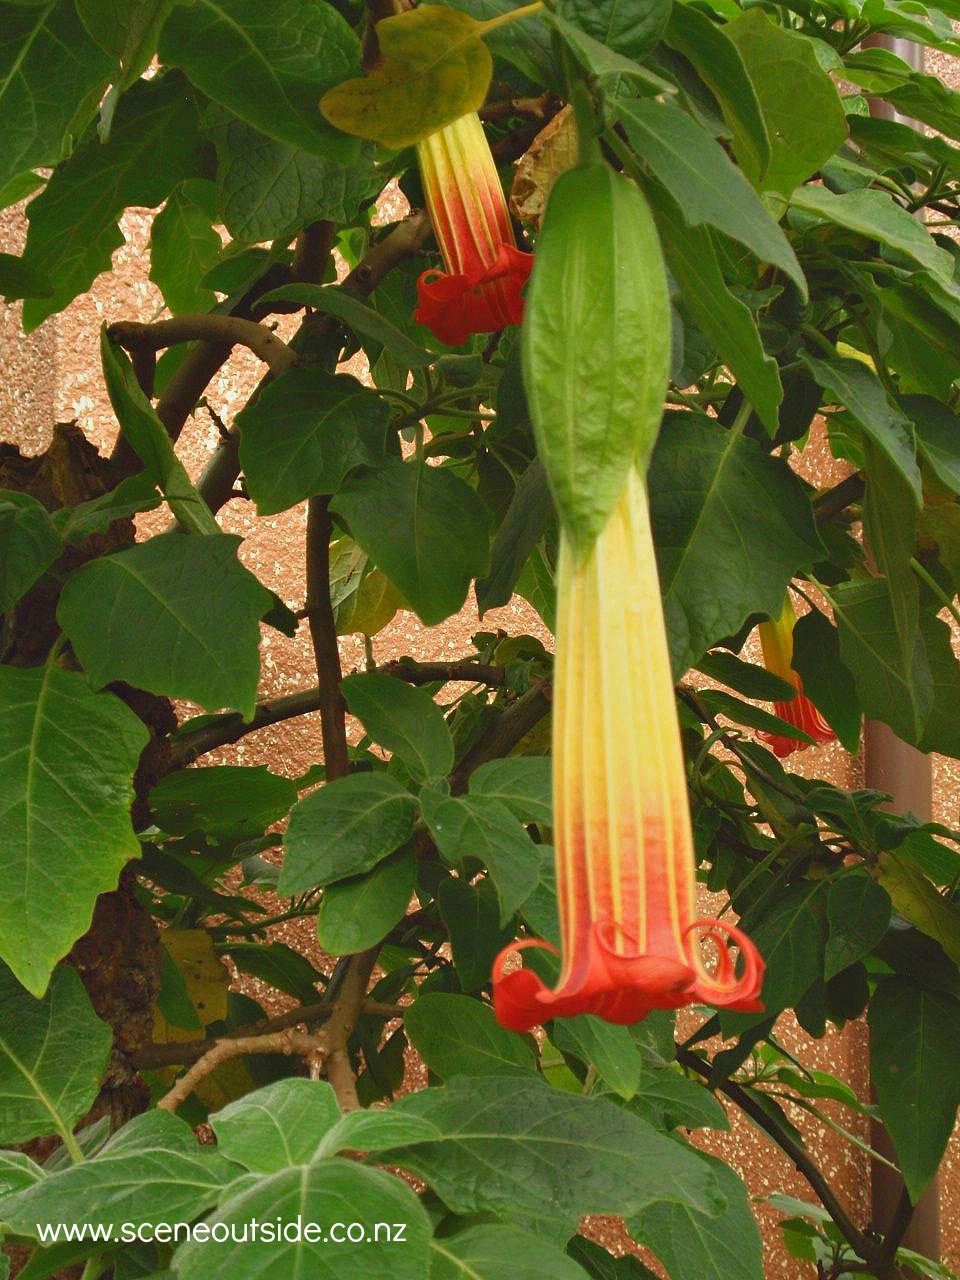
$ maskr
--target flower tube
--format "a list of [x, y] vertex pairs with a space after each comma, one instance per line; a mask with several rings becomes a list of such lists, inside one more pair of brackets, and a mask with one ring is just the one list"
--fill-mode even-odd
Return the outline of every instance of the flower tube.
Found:
[[445, 270], [427, 269], [418, 280], [418, 305], [413, 318], [426, 325], [447, 345], [461, 345], [471, 334], [492, 332], [521, 321], [523, 313], [521, 290], [531, 271], [532, 255], [517, 249], [505, 198], [490, 148], [477, 113], [467, 114], [417, 144], [417, 153], [429, 217], [442, 254]]
[[[556, 1016], [592, 1013], [614, 1023], [633, 1024], [655, 1008], [672, 1009], [696, 1001], [743, 1011], [758, 1011], [764, 964], [750, 940], [731, 923], [697, 918], [695, 861], [679, 727], [645, 489], [639, 473], [633, 468], [617, 505], [586, 556], [578, 563], [568, 538], [562, 535], [557, 580], [557, 644], [553, 705], [554, 835], [563, 968], [553, 991], [530, 969], [506, 970], [510, 954], [529, 946], [549, 946], [540, 940], [525, 940], [505, 949], [494, 964], [494, 1006], [500, 1024], [520, 1032]], [[708, 940], [715, 952], [715, 972], [710, 971], [700, 946]], [[728, 947], [737, 945], [742, 962], [739, 975]]]
[[[758, 630], [765, 667], [797, 690], [792, 700], [775, 703], [775, 711], [778, 717], [804, 732], [819, 745], [834, 740], [836, 735], [814, 704], [804, 695], [800, 676], [793, 668], [793, 631], [797, 619], [788, 595], [778, 619], [758, 624]], [[769, 733], [761, 733], [761, 737], [771, 748], [778, 757], [784, 757], [796, 751], [803, 750], [810, 744], [800, 739]]]

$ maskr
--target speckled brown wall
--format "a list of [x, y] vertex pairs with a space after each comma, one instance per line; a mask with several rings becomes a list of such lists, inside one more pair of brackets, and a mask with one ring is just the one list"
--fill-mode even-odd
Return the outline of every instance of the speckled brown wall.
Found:
[[[99, 373], [98, 331], [103, 319], [151, 320], [163, 305], [157, 290], [148, 281], [146, 242], [151, 215], [131, 211], [122, 225], [128, 242], [114, 257], [115, 272], [98, 280], [90, 292], [28, 337], [19, 330], [19, 306], [0, 307], [0, 439], [15, 441], [28, 453], [45, 448], [54, 422], [76, 419], [93, 442], [107, 450], [117, 430]], [[235, 499], [223, 511], [224, 527], [245, 537], [242, 555], [249, 567], [295, 609], [304, 603], [304, 580], [300, 554], [306, 515], [303, 508], [257, 521], [249, 504]], [[472, 632], [500, 625], [513, 633], [523, 628], [548, 639], [532, 610], [518, 601], [479, 620], [472, 603], [442, 627], [426, 632], [412, 615], [401, 613], [373, 642], [378, 662], [409, 653], [419, 659], [452, 657], [466, 651]], [[730, 1134], [710, 1134], [703, 1145], [733, 1161], [755, 1196], [764, 1197], [777, 1190], [813, 1200], [803, 1178], [749, 1125], [732, 1115]], [[288, 724], [264, 730], [208, 758], [211, 762], [265, 763], [279, 772], [296, 776], [321, 756], [319, 718], [307, 716]], [[869, 1211], [869, 1175], [865, 1158], [831, 1130], [798, 1111], [793, 1116], [857, 1221], [866, 1223]], [[780, 1025], [783, 1042], [799, 1051], [806, 1064], [830, 1070], [849, 1082], [861, 1098], [867, 1099], [866, 1037], [859, 1024], [814, 1043], [794, 1024]], [[272, 631], [264, 631], [262, 695], [277, 696], [314, 682], [313, 658], [305, 626], [293, 640]], [[209, 400], [229, 425], [260, 375], [256, 359], [243, 351], [235, 355], [210, 386]], [[958, 1146], [955, 1142], [942, 1179], [944, 1260], [960, 1267]], [[848, 786], [862, 782], [860, 765], [834, 744], [799, 756], [797, 768]], [[776, 1213], [760, 1203], [756, 1208], [765, 1235], [767, 1276], [781, 1280], [813, 1276], [813, 1269], [787, 1257], [780, 1242]], [[960, 789], [960, 764], [934, 759], [936, 818], [956, 826]], [[180, 452], [195, 475], [217, 444], [217, 430], [203, 412], [187, 424]], [[835, 462], [815, 440], [804, 461], [808, 478], [821, 485], [836, 478]], [[0, 249], [17, 252], [22, 245], [25, 221], [18, 210], [0, 213]], [[356, 669], [363, 657], [361, 646], [353, 637], [340, 642], [344, 670]], [[948, 81], [960, 83], [956, 59], [937, 58], [932, 65]], [[615, 1245], [619, 1237], [615, 1224], [596, 1222], [594, 1233]], [[310, 945], [312, 930], [303, 928], [296, 937], [300, 945]], [[386, 207], [384, 217], [391, 221], [399, 211]]]

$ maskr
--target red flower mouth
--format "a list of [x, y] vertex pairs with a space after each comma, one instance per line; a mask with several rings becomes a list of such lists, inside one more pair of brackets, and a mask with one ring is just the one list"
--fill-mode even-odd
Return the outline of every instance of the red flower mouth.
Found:
[[496, 260], [490, 267], [468, 274], [454, 274], [432, 269], [423, 272], [418, 281], [418, 306], [414, 313], [414, 320], [428, 326], [440, 341], [452, 346], [462, 345], [472, 333], [490, 333], [522, 321], [523, 313], [522, 289], [530, 274], [533, 256], [508, 244], [501, 244]]

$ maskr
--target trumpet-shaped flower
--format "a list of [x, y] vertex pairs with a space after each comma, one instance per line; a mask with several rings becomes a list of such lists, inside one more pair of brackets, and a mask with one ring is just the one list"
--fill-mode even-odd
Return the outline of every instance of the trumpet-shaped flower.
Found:
[[[494, 966], [494, 1007], [501, 1024], [520, 1031], [554, 1017], [589, 1012], [615, 1023], [633, 1024], [652, 1010], [702, 1002], [744, 1011], [758, 1011], [764, 965], [752, 942], [731, 923], [697, 918], [695, 864], [683, 758], [646, 496], [640, 475], [633, 469], [617, 507], [581, 564], [563, 535], [558, 573], [557, 640], [553, 711], [554, 829], [562, 959], [558, 985], [551, 991], [531, 969], [506, 970], [511, 952], [547, 943], [525, 939], [502, 952]], [[703, 943], [712, 944], [716, 960], [712, 973], [703, 951]], [[740, 974], [729, 949], [732, 942], [740, 950]]]
[[[759, 624], [758, 629], [765, 667], [797, 690], [796, 695], [790, 701], [775, 702], [775, 711], [778, 717], [804, 732], [819, 745], [834, 740], [836, 735], [814, 704], [804, 695], [801, 678], [792, 666], [793, 650], [793, 632], [797, 619], [788, 595], [778, 619]], [[796, 751], [803, 750], [811, 744], [803, 740], [771, 733], [761, 733], [761, 737], [778, 757], [784, 757]]]
[[446, 271], [426, 270], [418, 281], [418, 308], [413, 315], [447, 345], [460, 345], [473, 333], [492, 332], [522, 320], [524, 302], [520, 292], [530, 273], [533, 255], [517, 249], [505, 198], [490, 148], [478, 116], [471, 112], [417, 144], [417, 152], [428, 211]]

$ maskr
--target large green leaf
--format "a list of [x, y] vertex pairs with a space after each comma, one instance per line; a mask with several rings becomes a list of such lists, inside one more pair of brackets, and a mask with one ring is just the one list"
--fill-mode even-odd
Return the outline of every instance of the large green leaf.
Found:
[[900, 401], [900, 407], [914, 424], [919, 451], [923, 459], [930, 467], [938, 480], [956, 493], [960, 493], [960, 419], [940, 401], [926, 396], [905, 396]]
[[617, 110], [631, 145], [671, 195], [688, 226], [708, 224], [745, 245], [760, 260], [778, 267], [793, 279], [803, 295], [806, 291], [806, 282], [791, 245], [757, 193], [714, 138], [685, 111], [672, 104], [648, 99], [623, 99], [617, 101]]
[[140, 852], [128, 813], [134, 796], [132, 778], [149, 733], [139, 719], [113, 694], [92, 692], [83, 677], [50, 664], [42, 668], [0, 667], [0, 805], [6, 851], [0, 869], [0, 954], [28, 990], [41, 997], [55, 964], [89, 926], [97, 895], [115, 887], [121, 867]]
[[0, 1034], [0, 1142], [23, 1143], [35, 1137], [57, 1134], [61, 1139], [71, 1133], [74, 1124], [86, 1113], [96, 1097], [106, 1067], [112, 1039], [109, 1027], [96, 1016], [76, 972], [63, 966], [55, 971], [43, 1000], [30, 996], [5, 966], [0, 966], [0, 989], [4, 1018]]
[[[428, 1263], [430, 1228], [425, 1210], [411, 1188], [394, 1176], [345, 1159], [321, 1159], [309, 1164], [288, 1168], [253, 1182], [245, 1179], [207, 1220], [212, 1239], [190, 1241], [176, 1250], [174, 1263], [179, 1280], [249, 1280], [250, 1276], [268, 1272], [276, 1280], [295, 1280], [307, 1274], [326, 1280], [354, 1280], [361, 1274], [377, 1275], [378, 1280], [423, 1280]], [[358, 1241], [348, 1241], [343, 1225], [360, 1222], [367, 1228]], [[256, 1218], [262, 1226], [255, 1240], [245, 1240], [243, 1228]], [[266, 1230], [278, 1222], [291, 1228], [288, 1232]]]
[[828, 931], [824, 961], [824, 978], [828, 981], [850, 965], [865, 957], [883, 938], [890, 923], [891, 907], [889, 896], [868, 874], [859, 872], [843, 876], [831, 885], [827, 898]]
[[318, 493], [333, 494], [351, 469], [364, 464], [376, 464], [385, 454], [389, 409], [387, 401], [349, 375], [332, 375], [316, 365], [291, 369], [268, 384], [236, 418], [241, 435], [240, 456], [249, 491], [261, 516], [280, 512]]
[[5, 252], [0, 254], [0, 294], [7, 301], [31, 297], [50, 296], [53, 292], [53, 283], [43, 270], [25, 261], [21, 257]]
[[490, 608], [510, 603], [525, 565], [547, 529], [553, 514], [553, 503], [543, 465], [539, 458], [534, 458], [520, 477], [491, 547], [491, 570], [488, 576], [478, 581], [476, 587], [478, 607], [481, 616]]
[[825, 929], [821, 913], [826, 886], [823, 881], [798, 881], [777, 892], [773, 902], [766, 901], [746, 914], [742, 926], [751, 938], [765, 961], [766, 969], [761, 996], [764, 1006], [763, 1014], [722, 1014], [724, 1030], [745, 1028], [794, 1005], [822, 974]]
[[630, 1101], [630, 1109], [657, 1128], [712, 1128], [727, 1131], [729, 1123], [723, 1107], [714, 1095], [703, 1083], [685, 1076], [675, 1067], [652, 1067], [644, 1065]]
[[537, 1069], [529, 1040], [500, 1026], [491, 1007], [467, 996], [427, 991], [404, 1011], [404, 1025], [409, 1039], [431, 1071], [443, 1080], [457, 1076], [528, 1075]]
[[357, 143], [332, 129], [319, 113], [318, 100], [329, 88], [359, 71], [359, 43], [350, 28], [333, 6], [321, 0], [276, 0], [267, 7], [259, 0], [197, 0], [194, 4], [176, 7], [164, 27], [160, 42], [160, 61], [180, 66], [200, 89], [266, 135], [289, 145], [348, 162], [358, 155]]
[[847, 137], [847, 126], [843, 106], [835, 84], [818, 63], [812, 40], [777, 25], [762, 9], [754, 8], [724, 25], [724, 33], [737, 46], [757, 95], [770, 142], [770, 161], [761, 181], [763, 189], [789, 196], [798, 183], [809, 177], [837, 150]]
[[354, 954], [367, 949], [383, 939], [405, 914], [413, 896], [416, 879], [416, 858], [409, 847], [388, 857], [364, 875], [349, 878], [327, 886], [317, 916], [317, 936], [321, 948], [329, 954], [338, 955]]
[[136, 1117], [116, 1133], [95, 1157], [62, 1170], [3, 1201], [3, 1219], [15, 1233], [37, 1239], [41, 1230], [63, 1221], [88, 1223], [92, 1226], [112, 1226], [118, 1236], [122, 1222], [150, 1223], [189, 1221], [216, 1203], [224, 1186], [236, 1173], [236, 1168], [214, 1150], [200, 1148], [188, 1124], [166, 1111], [154, 1110]]
[[[542, 84], [558, 92], [562, 90], [562, 79], [555, 60], [555, 51], [551, 43], [551, 33], [542, 17], [531, 15], [520, 21], [513, 22], [489, 33], [485, 41], [496, 57], [503, 58], [535, 84]], [[462, 10], [481, 20], [487, 20], [499, 17], [521, 6], [526, 0], [453, 0], [452, 7]]]
[[210, 1118], [221, 1155], [257, 1174], [270, 1174], [292, 1167], [309, 1163], [314, 1157], [324, 1136], [340, 1120], [341, 1112], [332, 1088], [324, 1081], [291, 1078], [278, 1081], [232, 1102]]
[[259, 619], [271, 608], [271, 596], [236, 557], [241, 538], [231, 535], [185, 537], [170, 531], [123, 551], [93, 560], [72, 574], [65, 585], [58, 608], [58, 620], [71, 639], [76, 654], [95, 685], [101, 686], [117, 679], [170, 697], [187, 698], [213, 712], [225, 706], [238, 709], [249, 720], [255, 707], [259, 669]]
[[516, 1280], [518, 1264], [522, 1258], [523, 1280], [587, 1280], [587, 1273], [558, 1247], [532, 1233], [507, 1224], [490, 1223], [471, 1227], [452, 1235], [434, 1238], [431, 1242], [431, 1260], [430, 1280]]
[[615, 0], [560, 0], [556, 9], [563, 17], [579, 26], [595, 39], [608, 47], [633, 59], [641, 60], [659, 41], [670, 15], [671, 6], [668, 0]]
[[778, 617], [789, 580], [802, 567], [818, 561], [824, 553], [815, 529], [810, 503], [801, 485], [785, 464], [766, 455], [757, 443], [700, 420], [684, 421], [689, 415], [680, 415], [663, 430], [650, 469], [649, 483], [653, 524], [674, 672], [680, 676], [718, 640], [737, 631], [753, 612]]
[[416, 800], [389, 774], [379, 772], [354, 774], [327, 784], [306, 796], [292, 810], [284, 841], [285, 859], [279, 882], [281, 894], [292, 894], [366, 871], [407, 841], [412, 833], [417, 811]]
[[194, 831], [203, 831], [209, 835], [236, 839], [260, 834], [269, 826], [283, 818], [297, 799], [297, 786], [291, 780], [271, 772], [264, 766], [222, 765], [179, 770], [165, 775], [150, 791], [150, 806], [156, 825], [169, 834], [186, 835]]
[[732, 136], [733, 149], [741, 166], [755, 185], [765, 172], [770, 156], [770, 141], [757, 96], [740, 54], [723, 27], [691, 4], [675, 4], [672, 10], [665, 38], [667, 43], [683, 55], [692, 65], [716, 98]]
[[506, 1089], [503, 1076], [456, 1078], [441, 1089], [430, 1089], [405, 1097], [393, 1105], [404, 1114], [431, 1121], [439, 1131], [438, 1138], [383, 1151], [380, 1158], [402, 1166], [424, 1178], [451, 1209], [459, 1213], [491, 1212], [504, 1216], [536, 1217], [546, 1233], [566, 1240], [585, 1213], [633, 1213], [661, 1199], [693, 1206], [707, 1214], [719, 1212], [725, 1203], [716, 1178], [697, 1155], [606, 1100], [565, 1093], [533, 1078], [512, 1080]]
[[150, 402], [138, 384], [131, 362], [121, 348], [110, 339], [105, 325], [101, 333], [101, 357], [105, 382], [111, 403], [123, 434], [144, 465], [149, 479], [160, 489], [183, 528], [193, 533], [219, 534], [220, 529], [210, 510], [198, 493], [176, 453], [171, 439]]
[[883, 1122], [893, 1140], [910, 1197], [915, 1203], [938, 1167], [954, 1125], [960, 1094], [960, 1075], [955, 1068], [960, 1054], [960, 1002], [949, 995], [928, 989], [909, 977], [898, 976], [882, 980], [870, 1003], [871, 1078], [875, 1088]]
[[111, 61], [87, 33], [77, 16], [73, 0], [49, 0], [38, 5], [4, 3], [0, 8], [0, 187], [27, 169], [54, 166], [61, 158], [71, 133], [83, 125], [94, 111], [111, 72]]
[[889, 287], [876, 289], [874, 295], [881, 305], [883, 322], [891, 337], [885, 356], [889, 365], [900, 374], [900, 387], [903, 392], [917, 392], [949, 400], [953, 383], [960, 374], [960, 323], [940, 306], [931, 301], [926, 294], [908, 284], [893, 283]]
[[191, 178], [175, 189], [151, 226], [151, 263], [150, 278], [160, 289], [167, 307], [173, 314], [208, 311], [216, 302], [216, 293], [200, 282], [218, 261], [222, 248], [220, 236], [212, 225], [216, 218], [215, 187], [207, 180]]
[[639, 1084], [643, 1064], [641, 1054], [627, 1027], [611, 1024], [591, 1015], [582, 1014], [574, 1017], [558, 1019], [551, 1033], [552, 1042], [562, 1051], [571, 1053], [597, 1072], [600, 1077], [616, 1094], [627, 1100], [633, 1097]]
[[346, 166], [305, 150], [289, 147], [257, 130], [225, 110], [210, 109], [206, 123], [216, 145], [219, 201], [224, 224], [234, 238], [251, 243], [290, 236], [314, 220], [325, 219], [348, 225], [355, 220], [362, 204], [371, 199], [384, 182], [372, 162], [372, 148], [362, 149], [360, 161]]
[[599, 1245], [581, 1235], [577, 1235], [569, 1243], [567, 1249], [568, 1254], [584, 1267], [592, 1280], [657, 1280], [653, 1272], [636, 1258], [629, 1255], [614, 1257]]
[[505, 924], [538, 884], [542, 848], [533, 843], [522, 825], [502, 801], [481, 796], [452, 797], [426, 788], [420, 795], [421, 811], [440, 852], [452, 863], [461, 863], [469, 857], [479, 858], [487, 866], [498, 893], [501, 924]]
[[175, 73], [137, 82], [120, 100], [109, 139], [105, 144], [95, 137], [83, 143], [53, 175], [43, 191], [28, 206], [29, 227], [24, 257], [27, 263], [45, 272], [54, 285], [53, 295], [25, 302], [23, 324], [28, 331], [87, 290], [97, 274], [110, 269], [113, 252], [125, 243], [117, 222], [124, 209], [131, 205], [153, 207], [162, 202], [176, 184], [191, 174], [196, 164], [199, 141], [197, 104], [188, 84], [181, 75]]
[[[297, 302], [338, 318], [365, 340], [362, 344], [378, 354], [383, 350], [390, 353], [404, 368], [417, 369], [433, 362], [437, 356], [418, 345], [396, 324], [384, 317], [379, 310], [363, 301], [348, 289], [333, 285], [289, 284], [272, 291], [264, 296], [264, 301], [283, 300]], [[376, 360], [376, 354], [371, 354], [371, 361]]]
[[672, 1280], [763, 1280], [764, 1274], [762, 1241], [745, 1186], [734, 1170], [714, 1157], [704, 1154], [702, 1158], [713, 1171], [727, 1201], [726, 1210], [715, 1216], [707, 1216], [688, 1205], [664, 1202], [652, 1205], [628, 1220], [628, 1228], [637, 1239], [650, 1247], [667, 1270]]
[[341, 689], [349, 709], [361, 722], [372, 739], [401, 760], [412, 776], [422, 782], [443, 777], [453, 767], [454, 749], [452, 737], [440, 709], [426, 690], [415, 687], [399, 679], [377, 672], [349, 676], [341, 682]]
[[728, 289], [720, 269], [714, 240], [708, 228], [687, 226], [676, 204], [663, 189], [651, 184], [649, 192], [670, 270], [680, 287], [685, 305], [705, 336], [736, 376], [739, 387], [772, 435], [778, 428], [778, 410], [783, 394], [777, 362], [765, 354], [755, 319], [748, 307]]
[[29, 495], [7, 490], [0, 490], [0, 613], [5, 612], [23, 595], [56, 559], [62, 548], [61, 540], [49, 515], [41, 503]]
[[482, 796], [500, 801], [522, 822], [537, 822], [548, 826], [552, 823], [551, 762], [547, 757], [529, 756], [513, 756], [491, 760], [475, 769], [470, 775], [469, 790], [471, 796]]
[[421, 464], [414, 460], [402, 463], [393, 459], [375, 471], [362, 471], [347, 478], [330, 505], [348, 524], [353, 538], [404, 595], [425, 625], [435, 625], [462, 608], [471, 580], [486, 573], [489, 561], [489, 510], [473, 489], [448, 469]]
[[126, 88], [148, 67], [155, 53], [159, 32], [173, 4], [172, 0], [77, 0], [77, 10], [88, 32], [101, 48], [113, 58], [122, 70], [122, 77], [116, 78], [121, 88]]
[[792, 666], [801, 677], [805, 692], [824, 716], [846, 749], [854, 754], [859, 750], [862, 712], [852, 675], [841, 660], [838, 631], [819, 610], [811, 609], [794, 625]]

